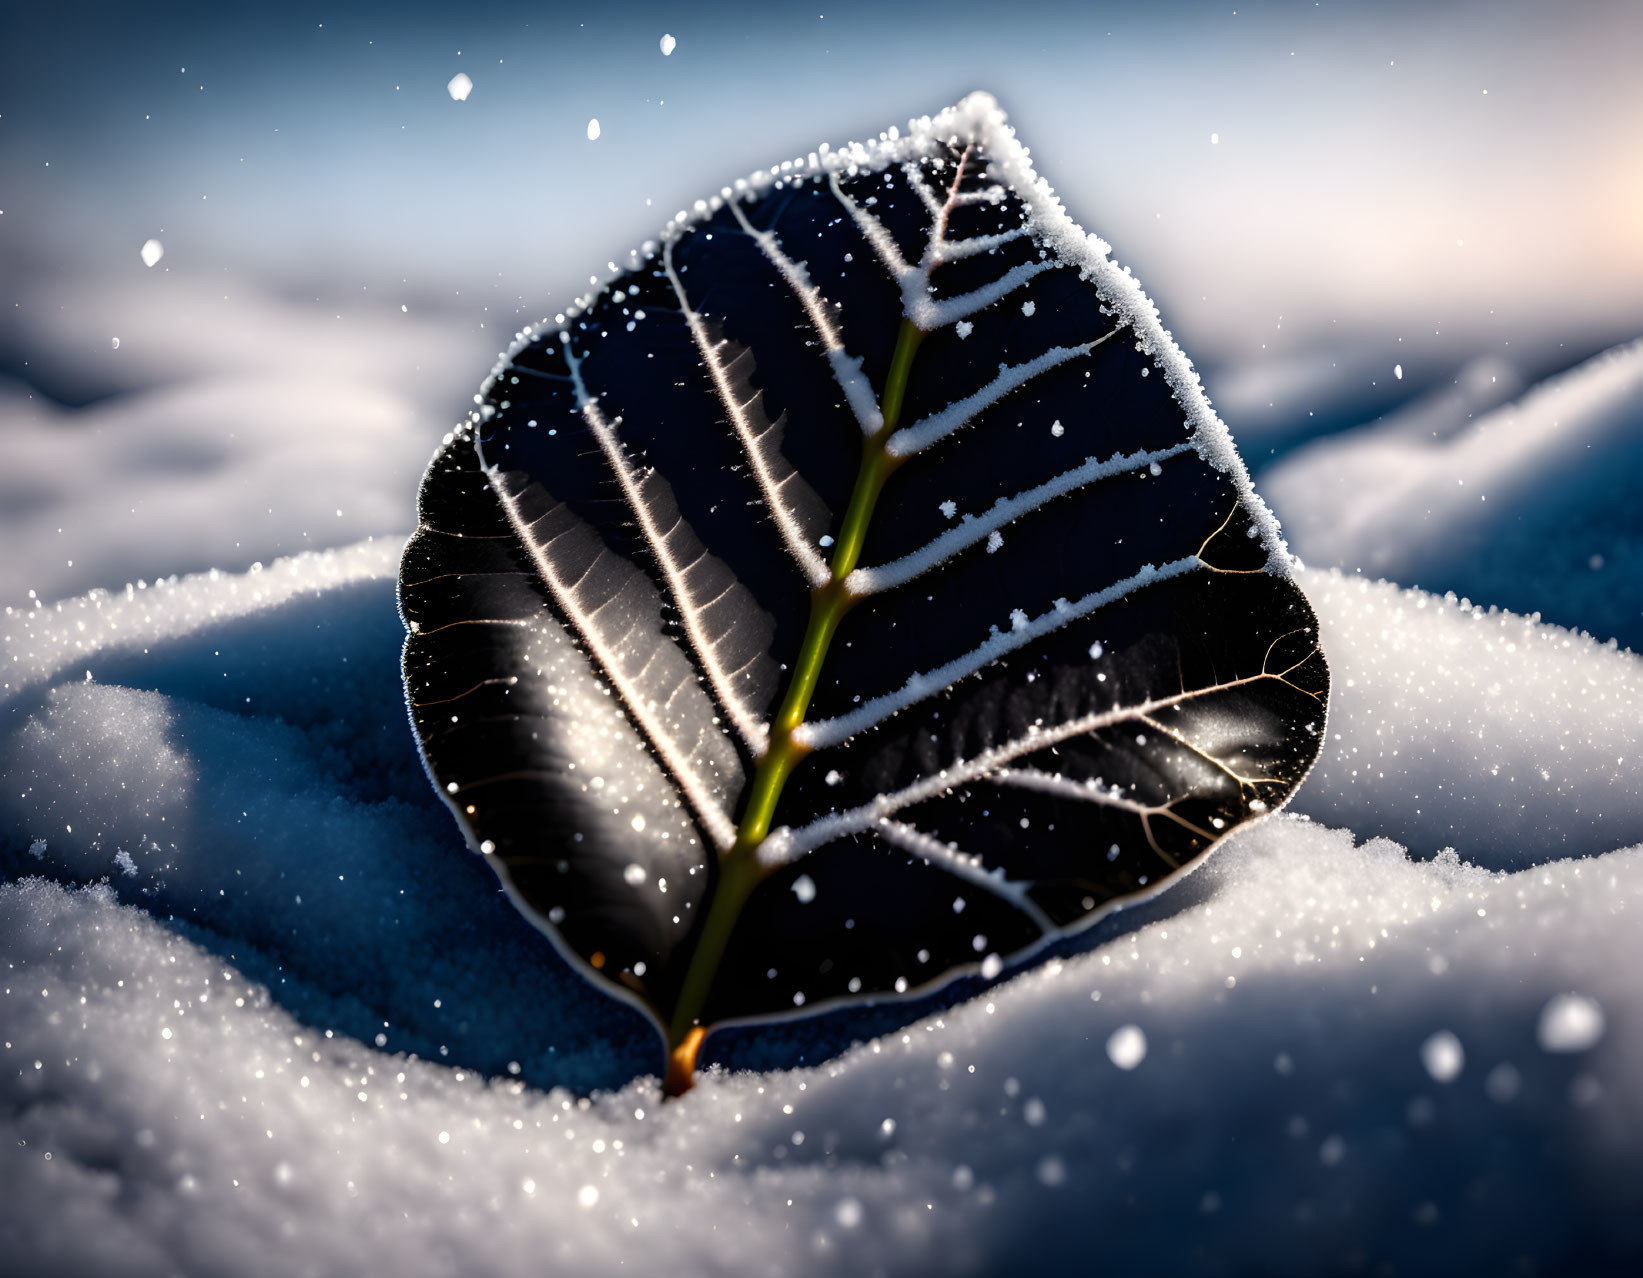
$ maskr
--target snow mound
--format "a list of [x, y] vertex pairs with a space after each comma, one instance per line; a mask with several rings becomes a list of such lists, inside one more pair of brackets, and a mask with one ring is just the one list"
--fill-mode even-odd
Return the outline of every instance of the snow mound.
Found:
[[1296, 552], [1315, 566], [1333, 566], [1526, 611], [1643, 648], [1643, 521], [1639, 518], [1635, 478], [1643, 471], [1643, 346], [1643, 340], [1610, 351], [1457, 429], [1444, 405], [1428, 405], [1432, 423], [1409, 415], [1316, 441], [1284, 458], [1263, 476], [1262, 486]]
[[129, 584], [120, 592], [99, 590], [49, 606], [37, 601], [32, 608], [6, 607], [0, 643], [0, 704], [32, 685], [56, 676], [74, 663], [110, 650], [139, 648], [283, 604], [300, 594], [318, 594], [353, 582], [389, 578], [396, 572], [404, 537], [374, 538], [336, 550], [306, 553], [277, 560], [266, 571], [258, 564], [249, 574], [230, 574], [217, 571]]
[[[68, 681], [0, 703], [0, 870], [84, 883], [110, 876], [118, 893], [266, 979], [296, 1014], [369, 1040], [498, 1072], [511, 1060], [533, 1081], [612, 1086], [649, 1064], [655, 1039], [637, 1016], [590, 989], [498, 894], [493, 874], [466, 850], [424, 775], [411, 740], [395, 656], [403, 635], [393, 600], [397, 555], [369, 542], [340, 552], [300, 556], [253, 574], [206, 574], [136, 596], [149, 612], [103, 617], [84, 599], [38, 612], [56, 620], [28, 638], [46, 649], [52, 634], [86, 642]], [[128, 639], [136, 621], [147, 628], [138, 645]]]
[[1297, 576], [1319, 616], [1322, 642], [1334, 672], [1327, 740], [1293, 807], [1321, 821], [1395, 839], [1423, 856], [1451, 846], [1477, 864], [1510, 870], [1556, 857], [1590, 855], [1643, 840], [1643, 793], [1637, 782], [1643, 763], [1643, 659], [1591, 637], [1516, 615], [1378, 582], [1308, 568]]
[[[472, 370], [483, 365], [490, 339], [435, 311], [404, 314], [395, 299], [360, 296], [344, 310], [237, 290], [225, 298], [222, 282], [179, 271], [113, 283], [102, 277], [20, 281], [16, 305], [0, 311], [0, 345], [13, 367], [27, 368], [31, 385], [0, 380], [5, 463], [0, 468], [0, 604], [16, 605], [211, 568], [244, 571], [251, 563], [407, 531], [409, 493], [414, 493], [426, 456], [472, 391]], [[110, 350], [109, 333], [120, 334], [119, 351]], [[82, 407], [53, 402], [54, 393]]]

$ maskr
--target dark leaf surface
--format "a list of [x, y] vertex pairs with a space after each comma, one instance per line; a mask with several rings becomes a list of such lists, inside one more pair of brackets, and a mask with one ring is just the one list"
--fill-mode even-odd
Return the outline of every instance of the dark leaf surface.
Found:
[[[979, 95], [908, 132], [766, 172], [698, 206], [577, 308], [521, 335], [430, 467], [402, 573], [406, 689], [429, 772], [521, 908], [589, 969], [673, 1031], [924, 989], [978, 965], [986, 972], [1187, 870], [1233, 827], [1281, 805], [1314, 761], [1325, 722], [1328, 671], [1277, 531], [1190, 368], [1132, 279], [1064, 215], [990, 100]], [[804, 669], [814, 685], [789, 716]]]

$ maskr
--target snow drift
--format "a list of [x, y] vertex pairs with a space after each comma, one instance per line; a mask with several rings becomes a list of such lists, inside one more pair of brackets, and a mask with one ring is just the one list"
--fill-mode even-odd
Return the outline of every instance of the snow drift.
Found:
[[1351, 431], [1312, 441], [1262, 475], [1261, 490], [1279, 514], [1293, 550], [1314, 566], [1334, 566], [1539, 615], [1643, 648], [1643, 523], [1636, 488], [1643, 466], [1643, 341], [1602, 354], [1504, 406], [1473, 415], [1489, 389], [1463, 374], [1454, 392]]

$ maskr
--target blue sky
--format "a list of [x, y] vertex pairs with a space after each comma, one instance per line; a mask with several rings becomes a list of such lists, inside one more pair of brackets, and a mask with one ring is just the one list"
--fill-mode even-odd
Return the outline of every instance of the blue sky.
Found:
[[[1633, 5], [1226, 3], [1152, 6], [1022, 3], [811, 5], [631, 4], [11, 6], [0, 27], [0, 285], [64, 273], [131, 283], [144, 273], [136, 249], [151, 235], [166, 243], [166, 268], [335, 306], [434, 306], [489, 328], [551, 312], [609, 260], [653, 232], [674, 208], [759, 164], [873, 132], [984, 86], [999, 96], [1072, 211], [1133, 266], [1201, 365], [1248, 366], [1338, 349], [1415, 347], [1410, 376], [1485, 348], [1584, 350], [1643, 330], [1642, 10]], [[475, 82], [467, 101], [454, 102], [444, 86], [460, 70]]]

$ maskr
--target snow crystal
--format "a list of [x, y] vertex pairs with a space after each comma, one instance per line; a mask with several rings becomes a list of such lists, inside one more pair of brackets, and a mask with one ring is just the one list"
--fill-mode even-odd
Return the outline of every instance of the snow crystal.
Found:
[[1053, 436], [1059, 438], [1064, 434], [1064, 428], [1060, 420], [1058, 419], [1051, 423], [1050, 431]]
[[447, 84], [448, 93], [452, 99], [459, 102], [464, 101], [469, 97], [473, 87], [473, 82], [467, 74], [459, 72]]
[[165, 252], [164, 246], [158, 239], [150, 238], [141, 246], [140, 255], [144, 265], [151, 268], [161, 260]]
[[37, 861], [44, 858], [48, 845], [46, 840], [42, 838], [32, 840], [27, 850], [29, 856]]
[[972, 322], [968, 320], [960, 320], [955, 325], [955, 332], [960, 339], [966, 339], [973, 331], [974, 326]]
[[1537, 1022], [1536, 1037], [1542, 1050], [1553, 1053], [1576, 1053], [1590, 1050], [1602, 1039], [1605, 1027], [1603, 1011], [1595, 1000], [1575, 993], [1560, 993], [1547, 1002]]
[[1106, 1043], [1106, 1053], [1113, 1064], [1123, 1071], [1133, 1071], [1146, 1058], [1148, 1047], [1146, 1035], [1141, 1028], [1133, 1024], [1125, 1024], [1114, 1030], [1109, 1036]]
[[589, 141], [597, 140], [601, 134], [601, 127], [598, 118], [592, 118], [588, 121], [586, 133]]
[[951, 500], [947, 500], [940, 503], [939, 509], [943, 516], [949, 519], [955, 518], [957, 511], [957, 507], [955, 502]]
[[647, 879], [647, 872], [644, 867], [636, 863], [628, 863], [623, 872], [623, 880], [630, 886], [637, 887], [643, 885]]
[[814, 900], [816, 895], [816, 885], [809, 875], [801, 875], [791, 884], [791, 889], [798, 901], [802, 904], [807, 904]]
[[1450, 1031], [1441, 1030], [1428, 1037], [1421, 1045], [1419, 1054], [1423, 1066], [1434, 1080], [1441, 1083], [1449, 1083], [1459, 1076], [1464, 1066], [1465, 1054], [1459, 1039]]
[[134, 877], [139, 873], [138, 868], [131, 854], [123, 849], [116, 851], [115, 864], [125, 876]]
[[1394, 375], [1397, 380], [1402, 380], [1403, 376], [1403, 369], [1401, 364], [1394, 364]]
[[677, 42], [674, 36], [670, 34], [664, 34], [661, 38], [659, 44], [660, 50], [663, 56], [670, 56], [677, 46]]
[[112, 349], [117, 351], [120, 347], [120, 338], [116, 336], [112, 338]]
[[1027, 317], [1032, 317], [1036, 311], [1036, 303], [1030, 300], [1024, 302], [1021, 307], [1021, 313]]
[[1002, 533], [995, 529], [988, 534], [986, 545], [986, 549], [987, 553], [994, 553], [1002, 547], [1004, 540]]

